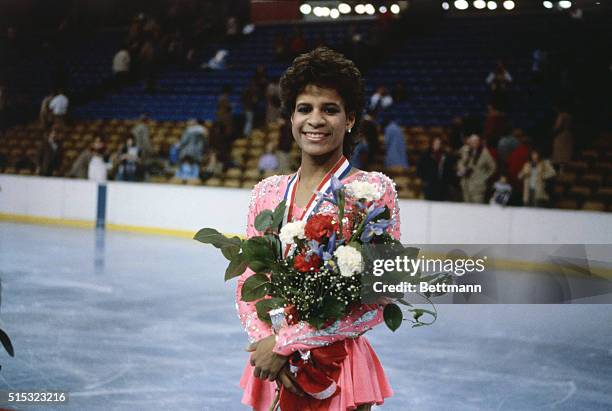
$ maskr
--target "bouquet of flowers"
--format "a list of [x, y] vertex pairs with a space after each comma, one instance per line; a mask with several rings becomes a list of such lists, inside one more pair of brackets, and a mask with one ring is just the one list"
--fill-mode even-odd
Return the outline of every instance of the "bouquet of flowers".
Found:
[[[286, 202], [282, 202], [273, 210], [264, 210], [256, 216], [254, 223], [256, 229], [263, 234], [244, 240], [237, 237], [230, 238], [211, 228], [203, 228], [194, 236], [197, 241], [211, 244], [220, 249], [229, 262], [225, 275], [225, 281], [241, 275], [248, 266], [256, 273], [248, 278], [243, 285], [241, 299], [247, 302], [259, 300], [256, 304], [258, 317], [269, 324], [277, 331], [285, 322], [291, 324], [304, 321], [319, 329], [347, 315], [354, 306], [359, 304], [372, 293], [372, 288], [366, 286], [366, 262], [376, 257], [376, 245], [383, 245], [395, 255], [407, 255], [412, 259], [418, 255], [419, 249], [404, 247], [385, 231], [391, 223], [389, 208], [379, 202], [376, 186], [367, 182], [357, 181], [344, 185], [333, 176], [330, 193], [317, 195], [319, 204], [328, 202], [337, 206], [337, 214], [323, 214], [315, 213], [307, 220], [282, 223], [286, 216]], [[383, 317], [387, 326], [394, 331], [402, 324], [403, 317], [402, 310], [393, 301], [410, 306], [413, 317], [413, 327], [429, 324], [421, 321], [421, 317], [425, 312], [435, 317], [435, 312], [414, 307], [402, 298], [382, 298], [378, 294], [378, 302], [384, 304]], [[403, 272], [386, 273], [387, 281], [422, 281], [420, 277]]]

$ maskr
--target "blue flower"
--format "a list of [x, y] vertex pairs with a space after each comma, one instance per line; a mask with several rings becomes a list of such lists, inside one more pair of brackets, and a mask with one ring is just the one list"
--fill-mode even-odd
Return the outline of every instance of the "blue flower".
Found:
[[375, 218], [385, 211], [385, 206], [376, 207], [373, 203], [368, 209], [367, 212], [366, 218], [364, 224], [367, 224]]
[[322, 244], [319, 244], [319, 242], [315, 240], [312, 240], [308, 241], [308, 246], [309, 250], [306, 252], [307, 257], [313, 254], [317, 254], [320, 257], [324, 256], [323, 255], [323, 250], [324, 248]]
[[363, 243], [370, 242], [374, 235], [378, 236], [383, 234], [390, 224], [390, 220], [382, 219], [373, 223], [368, 223], [365, 227], [360, 239]]
[[330, 185], [332, 192], [334, 198], [337, 204], [339, 201], [339, 195], [342, 189], [344, 189], [344, 186], [339, 179], [332, 175], [331, 180], [331, 185]]

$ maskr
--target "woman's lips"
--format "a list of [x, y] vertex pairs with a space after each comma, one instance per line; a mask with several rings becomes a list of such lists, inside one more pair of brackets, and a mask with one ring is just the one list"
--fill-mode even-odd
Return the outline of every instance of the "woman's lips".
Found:
[[314, 142], [319, 142], [327, 138], [330, 134], [331, 133], [317, 132], [302, 132], [302, 135], [308, 140]]

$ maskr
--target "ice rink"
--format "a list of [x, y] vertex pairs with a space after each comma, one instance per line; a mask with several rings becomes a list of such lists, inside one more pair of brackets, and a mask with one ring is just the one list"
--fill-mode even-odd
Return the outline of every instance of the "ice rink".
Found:
[[[69, 391], [69, 404], [54, 406], [22, 406], [18, 409], [97, 410], [244, 410], [238, 380], [248, 356], [244, 350], [247, 340], [234, 311], [234, 281], [223, 283], [225, 260], [217, 250], [188, 239], [147, 235], [7, 223], [0, 223], [1, 324], [15, 346], [15, 359], [0, 351], [0, 391], [45, 389]], [[439, 319], [434, 326], [412, 329], [405, 325], [394, 334], [383, 326], [367, 334], [390, 377], [395, 394], [377, 409], [404, 411], [473, 410], [612, 410], [612, 305], [439, 305]]]

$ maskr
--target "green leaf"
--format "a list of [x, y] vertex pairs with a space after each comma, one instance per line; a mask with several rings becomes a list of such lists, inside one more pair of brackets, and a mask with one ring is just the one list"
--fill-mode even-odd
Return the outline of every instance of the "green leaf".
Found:
[[254, 274], [245, 281], [242, 288], [241, 299], [246, 302], [254, 301], [265, 296], [269, 291], [271, 284], [267, 276], [263, 274]]
[[276, 308], [280, 308], [284, 306], [285, 301], [281, 298], [274, 297], [274, 298], [267, 299], [261, 300], [256, 303], [256, 309], [258, 316], [261, 320], [271, 324], [271, 320], [269, 315], [269, 311]]
[[253, 260], [247, 262], [248, 267], [252, 270], [257, 273], [260, 273], [266, 271], [270, 268], [267, 264], [261, 261], [257, 260]]
[[279, 229], [280, 226], [284, 217], [285, 212], [286, 208], [286, 200], [282, 200], [275, 209], [273, 213], [273, 217], [272, 226], [273, 229]]
[[222, 253], [226, 259], [230, 260], [231, 261], [233, 260], [239, 255], [240, 251], [240, 246], [232, 245], [226, 245], [221, 248]]
[[261, 237], [253, 237], [244, 242], [242, 247], [244, 255], [244, 259], [249, 263], [256, 260], [268, 266], [272, 264], [275, 260], [275, 256], [276, 254], [273, 246], [268, 239]]
[[403, 319], [402, 311], [395, 303], [390, 303], [385, 306], [383, 313], [384, 320], [389, 329], [394, 331], [400, 327], [402, 323]]
[[216, 247], [219, 248], [226, 246], [232, 245], [240, 247], [242, 242], [240, 238], [235, 236], [233, 237], [227, 237], [216, 230], [211, 228], [204, 228], [195, 233], [194, 239], [203, 243], [211, 244]]
[[0, 341], [9, 355], [14, 358], [14, 349], [10, 339], [8, 335], [1, 329], [0, 330]]
[[265, 210], [256, 216], [254, 223], [255, 228], [260, 232], [264, 232], [272, 226], [273, 218], [273, 214], [271, 210]]
[[225, 272], [225, 281], [227, 281], [242, 274], [246, 270], [247, 266], [247, 262], [239, 258], [231, 260]]
[[336, 319], [341, 317], [345, 314], [346, 305], [338, 300], [332, 296], [327, 295], [323, 300], [322, 309], [322, 313], [326, 318], [331, 319]]

